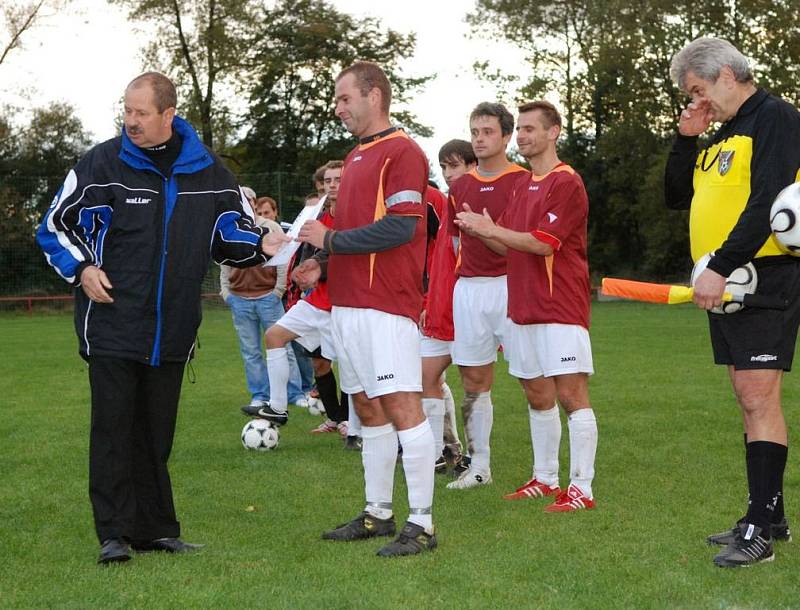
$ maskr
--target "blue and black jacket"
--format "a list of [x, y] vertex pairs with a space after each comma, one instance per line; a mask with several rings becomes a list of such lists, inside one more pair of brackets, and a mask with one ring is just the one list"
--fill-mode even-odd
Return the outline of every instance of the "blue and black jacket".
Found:
[[[201, 318], [200, 290], [211, 259], [230, 266], [245, 267], [264, 262], [260, 243], [263, 231], [253, 223], [253, 215], [234, 178], [217, 157], [202, 144], [191, 125], [177, 116], [172, 126], [182, 139], [181, 151], [167, 176], [161, 174], [145, 153], [131, 142], [125, 133], [92, 148], [69, 173], [38, 228], [37, 239], [48, 261], [66, 281], [75, 286], [75, 324], [82, 356], [102, 355], [130, 359], [157, 366], [163, 361], [185, 361], [191, 356]], [[100, 266], [110, 279], [113, 304], [93, 303], [79, 287], [81, 271], [88, 265]]]

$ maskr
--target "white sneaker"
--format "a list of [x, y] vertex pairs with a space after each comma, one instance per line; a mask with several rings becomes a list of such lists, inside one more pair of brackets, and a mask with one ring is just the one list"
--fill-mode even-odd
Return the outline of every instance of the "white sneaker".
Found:
[[483, 485], [489, 485], [492, 481], [491, 474], [482, 473], [469, 468], [461, 474], [459, 478], [451, 483], [447, 484], [447, 489], [467, 489]]

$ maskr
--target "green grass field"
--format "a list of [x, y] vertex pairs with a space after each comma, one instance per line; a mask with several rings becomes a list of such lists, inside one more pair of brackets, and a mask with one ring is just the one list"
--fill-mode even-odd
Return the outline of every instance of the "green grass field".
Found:
[[[531, 470], [528, 420], [521, 392], [500, 363], [494, 396], [493, 485], [471, 491], [446, 491], [447, 478], [437, 477], [434, 515], [441, 547], [428, 556], [388, 560], [373, 556], [383, 541], [337, 544], [320, 540], [320, 532], [355, 515], [364, 505], [360, 455], [344, 451], [334, 434], [321, 439], [307, 433], [320, 420], [296, 409], [276, 451], [263, 454], [244, 451], [238, 439], [246, 420], [237, 408], [248, 401], [234, 330], [227, 310], [209, 309], [201, 329], [201, 347], [193, 366], [197, 382], [185, 382], [171, 467], [177, 507], [185, 539], [208, 545], [194, 556], [139, 555], [127, 564], [103, 569], [95, 564], [97, 549], [87, 494], [88, 384], [68, 314], [0, 316], [2, 355], [0, 362], [0, 608], [123, 608], [687, 608], [800, 608], [800, 542], [777, 545], [775, 563], [727, 571], [712, 566], [713, 549], [704, 544], [705, 535], [732, 525], [746, 501], [740, 418], [723, 369], [712, 366], [704, 314], [689, 306], [663, 307], [607, 302], [594, 306], [592, 335], [596, 372], [590, 387], [600, 429], [594, 511], [562, 515], [543, 514], [541, 501], [506, 502], [500, 497], [527, 479]], [[800, 456], [790, 450], [785, 485], [789, 520], [800, 528]], [[785, 382], [785, 412], [795, 435], [800, 431], [800, 379], [795, 372]], [[408, 510], [402, 472], [398, 466], [394, 504], [401, 521]], [[562, 485], [568, 476], [567, 425], [563, 425]], [[460, 396], [456, 370], [450, 370], [451, 388]]]

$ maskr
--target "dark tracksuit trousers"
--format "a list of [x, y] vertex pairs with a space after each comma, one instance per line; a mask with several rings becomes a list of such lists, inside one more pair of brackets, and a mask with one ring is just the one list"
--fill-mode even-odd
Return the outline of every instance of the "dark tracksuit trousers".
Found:
[[130, 541], [146, 541], [166, 537], [179, 537], [180, 529], [176, 516], [167, 464], [172, 445], [185, 362], [166, 362], [155, 368], [132, 360], [101, 356], [90, 356], [88, 360], [92, 407], [90, 441], [89, 488], [97, 535], [101, 542], [110, 538], [124, 538]]

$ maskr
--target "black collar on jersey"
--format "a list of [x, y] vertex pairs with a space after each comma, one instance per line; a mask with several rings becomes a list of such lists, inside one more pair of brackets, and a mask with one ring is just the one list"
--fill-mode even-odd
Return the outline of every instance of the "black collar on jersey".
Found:
[[387, 136], [401, 129], [397, 127], [393, 126], [378, 133], [359, 139], [359, 144], [362, 145], [368, 144]]
[[758, 88], [755, 93], [745, 100], [745, 101], [739, 109], [736, 116], [741, 116], [749, 114], [767, 98], [769, 94], [762, 88]]

